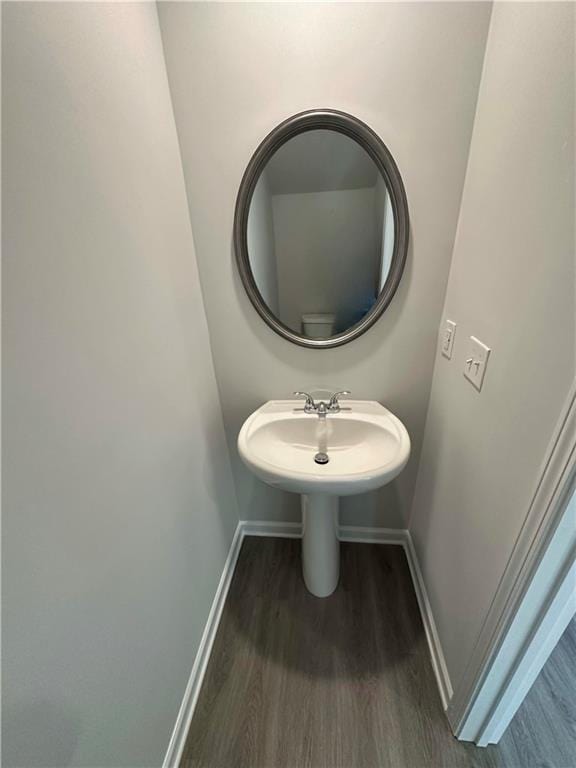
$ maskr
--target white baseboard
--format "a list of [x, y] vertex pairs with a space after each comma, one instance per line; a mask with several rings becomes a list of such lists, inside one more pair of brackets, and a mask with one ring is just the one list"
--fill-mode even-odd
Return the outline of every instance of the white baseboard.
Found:
[[302, 535], [302, 524], [298, 522], [281, 522], [259, 521], [245, 520], [240, 522], [243, 531], [243, 535], [288, 538], [300, 538]]
[[393, 544], [404, 545], [405, 537], [407, 532], [403, 529], [395, 529], [372, 527], [339, 526], [339, 540], [346, 542]]
[[410, 532], [405, 530], [404, 546], [425, 631], [432, 663], [444, 710], [447, 709], [453, 694], [453, 690], [444, 655], [424, 581]]
[[[406, 531], [401, 529], [375, 528], [350, 526], [339, 526], [338, 536], [341, 541], [367, 543], [404, 544]], [[245, 521], [241, 521], [244, 535], [269, 537], [302, 538], [302, 524], [298, 522]]]
[[183, 698], [173, 731], [163, 763], [163, 768], [175, 768], [179, 765], [205, 673], [220, 620], [244, 536], [243, 524], [241, 520], [237, 526], [222, 573], [209, 614]]
[[[188, 682], [174, 729], [163, 763], [163, 768], [177, 768], [180, 761], [218, 627], [244, 536], [258, 536], [296, 538], [302, 537], [302, 524], [292, 522], [240, 521], [236, 529]], [[350, 542], [401, 545], [405, 551], [423, 623], [433, 666], [443, 706], [445, 710], [452, 696], [452, 688], [442, 649], [422, 575], [409, 531], [404, 529], [370, 528], [351, 526], [339, 526], [339, 537], [341, 541]]]

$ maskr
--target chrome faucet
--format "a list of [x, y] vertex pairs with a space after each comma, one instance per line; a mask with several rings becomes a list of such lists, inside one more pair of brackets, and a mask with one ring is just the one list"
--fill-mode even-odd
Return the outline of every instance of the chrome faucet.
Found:
[[328, 404], [328, 410], [333, 413], [338, 413], [342, 409], [339, 402], [339, 397], [343, 395], [349, 395], [352, 393], [346, 389], [341, 391], [337, 392], [332, 395]]
[[305, 413], [315, 413], [317, 407], [312, 396], [306, 392], [300, 391], [296, 391], [292, 393], [296, 396], [306, 397], [305, 405], [303, 409]]
[[305, 392], [295, 390], [294, 395], [306, 398], [303, 410], [308, 414], [315, 414], [319, 416], [319, 418], [325, 418], [328, 413], [339, 413], [342, 409], [339, 402], [339, 397], [342, 395], [349, 395], [352, 393], [346, 389], [333, 394], [328, 403], [322, 400], [316, 403], [311, 395]]

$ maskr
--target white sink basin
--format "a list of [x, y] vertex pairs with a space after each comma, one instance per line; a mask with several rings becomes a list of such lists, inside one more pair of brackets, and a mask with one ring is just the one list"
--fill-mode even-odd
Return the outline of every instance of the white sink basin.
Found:
[[[375, 489], [391, 481], [403, 469], [410, 455], [410, 440], [404, 424], [378, 402], [346, 400], [342, 410], [335, 414], [328, 414], [325, 420], [314, 414], [304, 414], [300, 400], [269, 401], [252, 414], [243, 425], [238, 440], [238, 449], [246, 465], [264, 482], [288, 491], [305, 494], [326, 493], [339, 496], [355, 494]], [[323, 466], [314, 462], [321, 439], [325, 440], [329, 462]]]
[[[303, 556], [304, 578], [309, 590], [318, 596], [327, 596], [337, 587], [339, 568], [339, 543], [337, 537], [338, 497], [365, 492], [386, 484], [396, 477], [407, 463], [410, 453], [410, 439], [402, 422], [379, 403], [371, 401], [345, 400], [339, 413], [329, 413], [324, 420], [316, 414], [304, 414], [301, 400], [268, 401], [247, 419], [239, 434], [238, 447], [241, 458], [257, 477], [270, 485], [303, 495]], [[328, 464], [317, 464], [314, 459], [319, 450], [328, 454]]]

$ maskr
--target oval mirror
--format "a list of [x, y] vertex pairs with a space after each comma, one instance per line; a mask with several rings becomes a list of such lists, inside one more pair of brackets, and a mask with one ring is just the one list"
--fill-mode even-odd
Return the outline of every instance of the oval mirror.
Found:
[[234, 233], [236, 259], [244, 287], [258, 312], [274, 331], [293, 342], [308, 347], [327, 348], [344, 344], [367, 330], [390, 303], [401, 278], [407, 253], [409, 224], [406, 197], [400, 173], [388, 149], [368, 126], [348, 114], [330, 110], [315, 110], [294, 115], [274, 129], [257, 148], [243, 176], [236, 203]]

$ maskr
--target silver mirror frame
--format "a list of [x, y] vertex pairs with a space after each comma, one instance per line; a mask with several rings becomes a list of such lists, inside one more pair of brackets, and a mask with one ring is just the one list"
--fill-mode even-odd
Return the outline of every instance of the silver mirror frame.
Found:
[[[350, 114], [335, 110], [322, 109], [305, 111], [294, 115], [281, 123], [268, 134], [260, 144], [250, 160], [242, 178], [237, 197], [234, 216], [234, 246], [237, 265], [243, 285], [254, 307], [271, 329], [284, 338], [303, 347], [321, 349], [331, 348], [346, 344], [366, 332], [378, 319], [390, 303], [400, 283], [407, 256], [409, 237], [409, 218], [406, 194], [399, 170], [390, 152], [377, 134], [367, 125]], [[341, 333], [327, 339], [311, 339], [288, 328], [271, 312], [257, 288], [249, 261], [247, 234], [248, 215], [254, 189], [261, 173], [271, 156], [284, 144], [296, 135], [318, 129], [331, 130], [347, 135], [358, 143], [371, 157], [384, 179], [390, 196], [393, 213], [395, 230], [394, 247], [387, 279], [373, 307], [358, 323]]]

